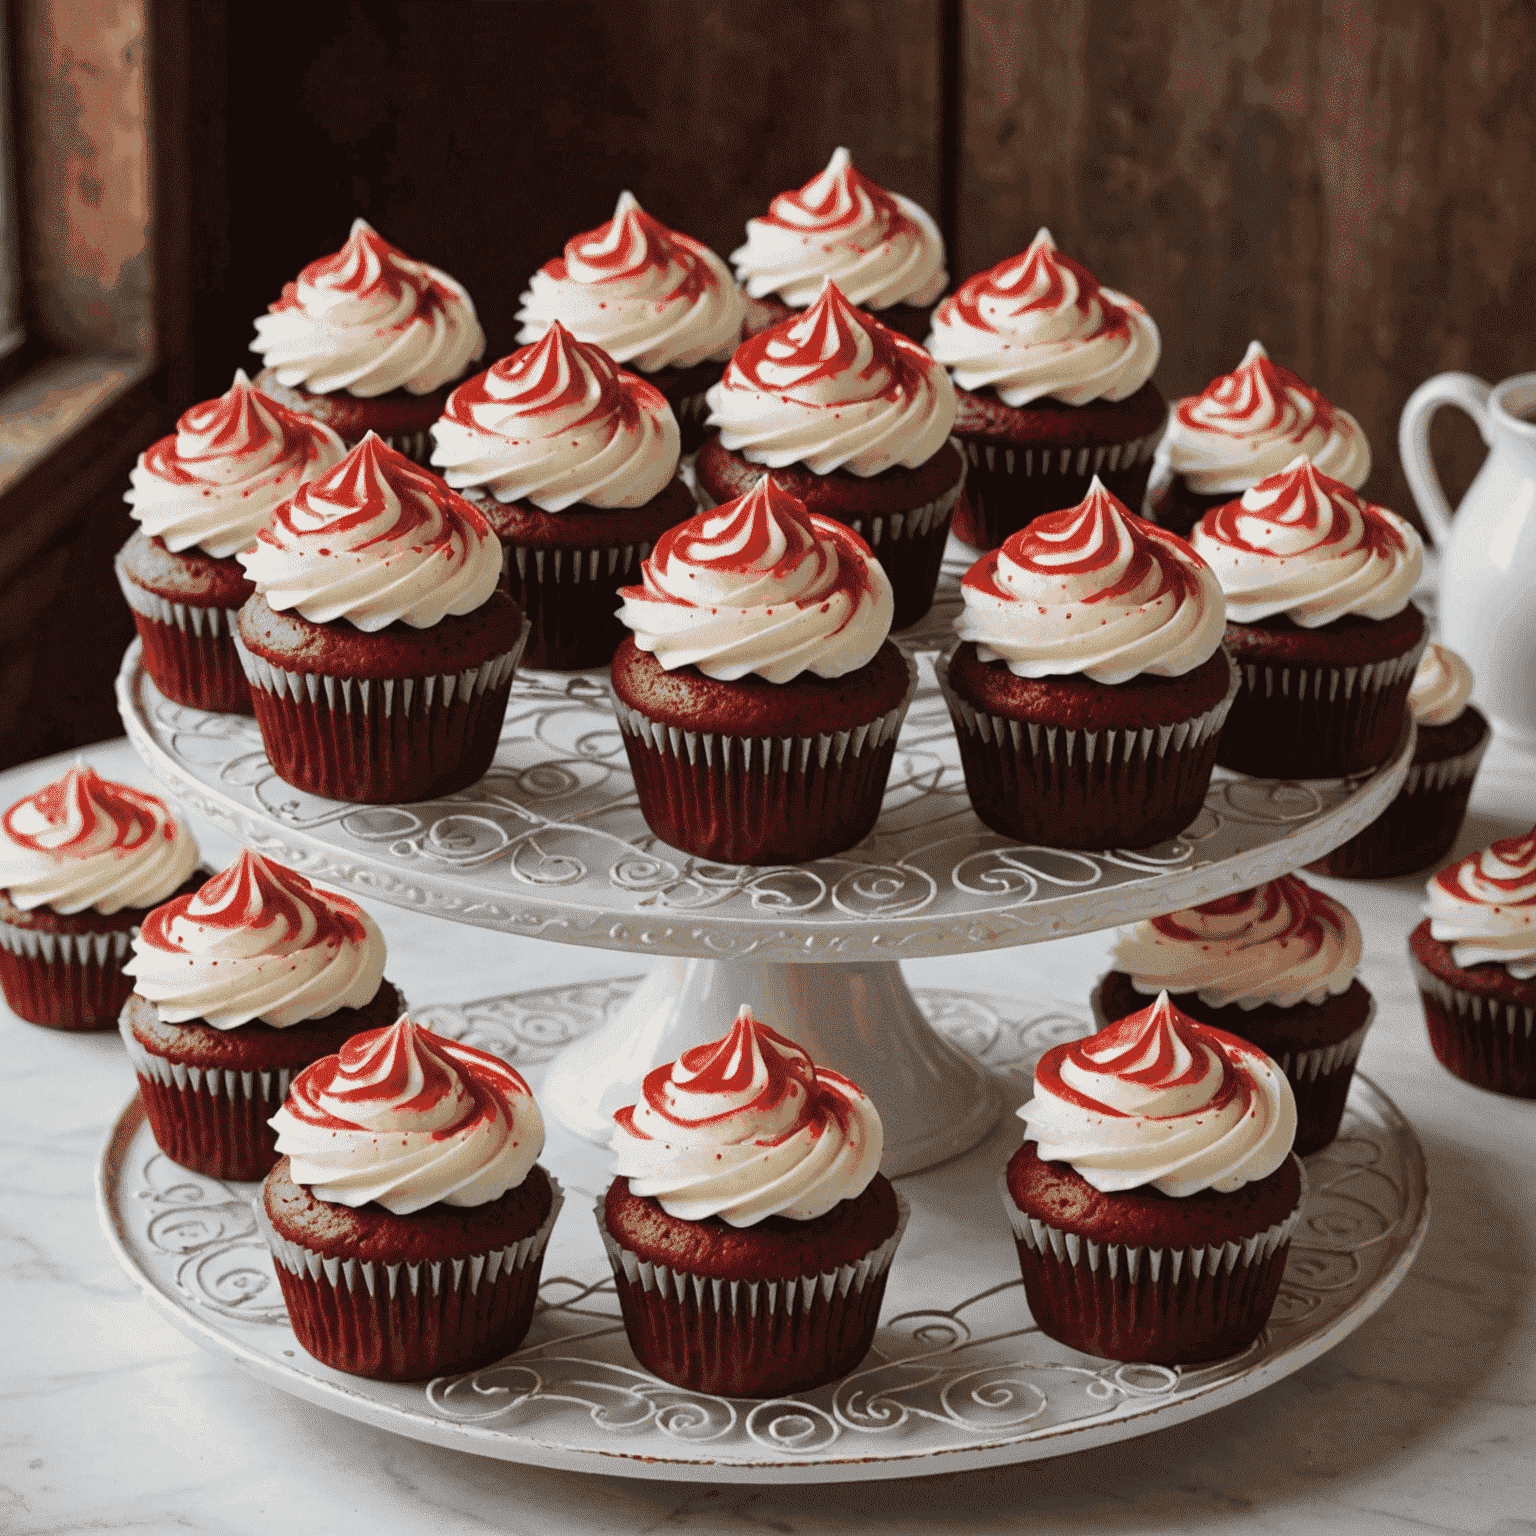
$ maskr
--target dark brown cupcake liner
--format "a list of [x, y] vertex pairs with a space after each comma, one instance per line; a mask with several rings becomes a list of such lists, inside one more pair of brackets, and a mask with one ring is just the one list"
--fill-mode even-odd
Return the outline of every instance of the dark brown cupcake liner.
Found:
[[955, 728], [968, 795], [978, 816], [992, 829], [1023, 843], [1053, 848], [1146, 848], [1178, 835], [1199, 815], [1216, 761], [1218, 740], [1239, 686], [1235, 668], [1225, 698], [1201, 714], [1160, 727], [1091, 732], [1024, 721], [981, 711], [952, 691], [947, 674], [951, 652], [935, 661], [935, 672]]
[[66, 1031], [103, 1031], [115, 1028], [121, 1010], [133, 988], [133, 978], [122, 973], [135, 928], [89, 933], [62, 933], [18, 926], [0, 919], [0, 988], [11, 1011], [30, 1023]]
[[1479, 994], [1459, 988], [1432, 973], [1410, 950], [1410, 963], [1421, 997], [1431, 1046], [1437, 1059], [1454, 1075], [1475, 1086], [1509, 1097], [1536, 1099], [1536, 1005]]
[[521, 664], [532, 669], [573, 670], [605, 667], [629, 632], [617, 616], [619, 587], [639, 583], [641, 562], [649, 555], [652, 545], [645, 541], [604, 548], [531, 548], [517, 543], [503, 546], [504, 584], [529, 621], [530, 633]]
[[553, 1198], [549, 1213], [534, 1234], [501, 1249], [442, 1261], [392, 1264], [326, 1256], [276, 1233], [259, 1193], [253, 1202], [257, 1224], [270, 1249], [295, 1336], [307, 1353], [333, 1369], [375, 1379], [408, 1381], [453, 1374], [487, 1365], [515, 1349], [527, 1334], [534, 1313], [545, 1250], [565, 1197], [557, 1180], [550, 1175]]
[[143, 666], [161, 693], [174, 702], [214, 712], [252, 714], [249, 686], [233, 639], [237, 631], [238, 609], [174, 602], [140, 586], [126, 577], [119, 563], [118, 578], [142, 643]]
[[898, 1218], [895, 1233], [857, 1262], [829, 1271], [787, 1280], [730, 1280], [701, 1276], [643, 1259], [619, 1244], [607, 1230], [602, 1199], [594, 1211], [613, 1272], [627, 1336], [639, 1363], [662, 1379], [684, 1388], [723, 1396], [772, 1397], [811, 1389], [850, 1374], [868, 1354], [878, 1322], [890, 1267], [911, 1213], [909, 1203], [897, 1192]]

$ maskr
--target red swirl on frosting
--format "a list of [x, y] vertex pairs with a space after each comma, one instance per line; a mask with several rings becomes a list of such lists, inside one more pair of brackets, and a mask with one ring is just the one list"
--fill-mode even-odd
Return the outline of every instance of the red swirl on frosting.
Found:
[[1532, 883], [1536, 873], [1536, 826], [1522, 837], [1497, 840], [1488, 847], [1445, 867], [1432, 878], [1431, 885], [1462, 901], [1471, 899], [1483, 905], [1521, 907], [1536, 906], [1536, 887]]
[[[1256, 344], [1234, 372], [1215, 378], [1200, 394], [1179, 400], [1175, 413], [1177, 421], [1190, 428], [1242, 438], [1264, 432], [1287, 436], [1298, 443], [1314, 430], [1324, 434], [1333, 432], [1338, 418], [1335, 406], [1292, 371], [1276, 363]], [[1298, 393], [1306, 403], [1306, 410], [1296, 401]]]
[[[142, 848], [158, 834], [167, 843], [174, 841], [179, 829], [159, 799], [121, 784], [103, 779], [92, 768], [78, 763], [61, 778], [11, 806], [0, 819], [7, 837], [16, 844], [49, 855], [66, 857], [75, 851], [103, 852], [98, 840], [108, 833], [112, 850], [126, 853]], [[28, 809], [46, 823], [46, 827], [30, 833], [20, 830], [17, 816]]]
[[718, 284], [719, 279], [708, 263], [706, 248], [698, 241], [669, 229], [628, 197], [611, 220], [566, 242], [563, 255], [545, 264], [543, 271], [558, 282], [572, 277], [587, 283], [630, 280], [645, 273], [677, 272], [677, 283], [655, 299], [657, 303], [696, 299]]
[[426, 319], [456, 303], [463, 303], [462, 291], [445, 283], [434, 269], [404, 254], [359, 218], [339, 251], [307, 264], [296, 279], [285, 284], [279, 299], [268, 307], [273, 313], [304, 307], [298, 291], [302, 284], [361, 299], [387, 298], [392, 307], [407, 299], [412, 300], [411, 310], [399, 314], [390, 328], [399, 330], [419, 319]]
[[894, 197], [857, 169], [845, 154], [797, 190], [777, 194], [760, 222], [800, 233], [808, 231], [831, 234], [868, 227], [876, 234], [876, 243], [909, 232], [920, 232], [915, 221], [904, 212]]
[[[1264, 929], [1264, 943], [1295, 950], [1297, 963], [1320, 952], [1326, 943], [1344, 944], [1349, 936], [1347, 915], [1339, 904], [1289, 873], [1253, 889], [1239, 891], [1187, 910], [1193, 913], [1222, 918], [1243, 918], [1245, 931]], [[1182, 921], [1184, 913], [1174, 912], [1151, 919], [1152, 929], [1176, 941], [1200, 944], [1208, 940], [1209, 934]], [[1225, 943], [1240, 943], [1242, 930], [1224, 933]]]
[[945, 314], [981, 331], [997, 331], [996, 318], [1021, 318], [1034, 312], [1054, 313], [1068, 305], [1076, 309], [1085, 319], [1096, 320], [1091, 330], [1078, 333], [1075, 339], [1085, 341], [1098, 336], [1129, 338], [1130, 321], [1127, 309], [1110, 297], [1084, 265], [1063, 254], [1038, 235], [1022, 259], [1004, 262], [969, 279], [944, 303]]

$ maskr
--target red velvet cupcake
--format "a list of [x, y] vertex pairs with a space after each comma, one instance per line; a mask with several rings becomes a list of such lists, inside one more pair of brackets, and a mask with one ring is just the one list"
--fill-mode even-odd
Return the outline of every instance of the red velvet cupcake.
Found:
[[1013, 1231], [1030, 1312], [1043, 1333], [1085, 1353], [1130, 1362], [1194, 1365], [1237, 1354], [1262, 1334], [1280, 1286], [1306, 1187], [1304, 1168], [1290, 1150], [1297, 1117], [1288, 1082], [1258, 1047], [1186, 1017], [1161, 993], [1156, 1002], [1093, 1036], [1051, 1048], [1036, 1067], [1034, 1097], [1018, 1111], [1030, 1136], [1006, 1167], [1003, 1202]]
[[399, 252], [359, 217], [340, 251], [309, 264], [256, 323], [257, 337], [252, 346], [266, 364], [256, 381], [258, 388], [287, 407], [322, 420], [350, 447], [373, 433], [417, 463], [425, 463], [431, 446], [429, 427], [443, 412], [449, 389], [485, 351], [485, 339], [467, 291], [444, 272]]
[[1036, 519], [971, 568], [963, 582], [964, 611], [955, 623], [963, 641], [935, 669], [955, 726], [968, 795], [978, 816], [995, 830], [1026, 843], [1063, 848], [1148, 847], [1176, 836], [1199, 814], [1215, 763], [1216, 743], [1237, 685], [1221, 643], [1224, 607], [1214, 575], [1181, 541], [1134, 517], [1096, 481], [1080, 506]]
[[197, 870], [198, 848], [189, 830], [155, 797], [103, 778], [79, 762], [60, 778], [14, 804], [0, 818], [0, 987], [11, 1010], [26, 1021], [62, 1030], [105, 1030], [113, 1028], [133, 983], [122, 972], [132, 938], [152, 908], [176, 894], [196, 890], [204, 878]]
[[758, 1021], [744, 1005], [726, 1038], [695, 1047], [646, 1075], [641, 1101], [616, 1112], [615, 1178], [597, 1212], [631, 1345], [643, 1366], [678, 1386], [726, 1396], [770, 1397], [809, 1390], [855, 1370], [873, 1341], [888, 1272], [909, 1212], [879, 1168], [884, 1133], [875, 1105], [848, 1079], [814, 1065], [804, 1050]]
[[258, 592], [240, 612], [238, 639], [264, 744], [275, 772], [298, 788], [335, 799], [371, 803], [409, 802], [447, 794], [481, 778], [494, 757], [526, 624], [516, 603], [501, 589], [501, 548], [482, 514], [437, 478], [370, 436], [328, 473], [279, 506], [253, 548], [240, 557]]
[[493, 1055], [441, 1038], [404, 1016], [389, 1028], [369, 1030], [300, 1074], [273, 1122], [282, 1154], [254, 1203], [298, 1342], [324, 1366], [373, 1379], [410, 1381], [474, 1370], [501, 1358], [522, 1343], [534, 1315], [544, 1252], [563, 1199], [558, 1183], [535, 1162], [545, 1141], [542, 1117], [523, 1078]]

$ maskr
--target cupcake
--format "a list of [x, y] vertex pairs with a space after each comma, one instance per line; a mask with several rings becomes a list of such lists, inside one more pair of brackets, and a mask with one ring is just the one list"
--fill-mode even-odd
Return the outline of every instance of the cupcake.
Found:
[[846, 148], [837, 148], [826, 168], [798, 190], [773, 197], [767, 215], [747, 220], [747, 241], [731, 254], [737, 275], [748, 296], [760, 303], [774, 325], [815, 303], [829, 277], [852, 304], [872, 313], [885, 325], [917, 342], [926, 332], [930, 309], [948, 283], [943, 239], [933, 218], [911, 199], [887, 192], [856, 169]]
[[273, 1121], [281, 1156], [254, 1202], [259, 1225], [268, 1243], [296, 1339], [319, 1362], [339, 1371], [384, 1380], [414, 1380], [469, 1371], [497, 1360], [520, 1345], [532, 1322], [545, 1248], [563, 1200], [559, 1185], [536, 1161], [544, 1143], [543, 1117], [520, 1074], [491, 1054], [441, 1038], [404, 1016], [386, 1028], [367, 1030], [299, 1074]]
[[472, 499], [501, 540], [506, 584], [532, 626], [523, 662], [530, 667], [564, 669], [606, 666], [626, 632], [616, 616], [619, 589], [638, 579], [638, 566], [662, 532], [696, 513], [694, 498], [677, 473], [680, 434], [670, 406], [650, 384], [623, 370], [599, 347], [579, 341], [556, 319], [541, 338], [453, 391], [445, 415], [432, 429], [436, 444], [432, 458], [448, 484]]
[[976, 548], [992, 550], [1039, 515], [1077, 505], [1095, 476], [1127, 506], [1141, 510], [1157, 444], [1167, 419], [1166, 401], [1150, 379], [1162, 351], [1158, 328], [1140, 304], [1122, 293], [1103, 288], [1085, 267], [1058, 252], [1048, 229], [1041, 229], [1025, 252], [971, 278], [935, 310], [926, 347], [952, 373], [957, 389], [956, 437], [968, 458], [966, 492], [955, 514], [955, 534]]
[[888, 573], [895, 595], [894, 628], [904, 628], [920, 619], [931, 605], [952, 512], [964, 478], [964, 460], [948, 438], [954, 419], [954, 392], [947, 376], [921, 348], [853, 307], [829, 278], [809, 311], [751, 338], [737, 350], [721, 382], [709, 390], [709, 425], [718, 429], [697, 455], [696, 474], [701, 497], [716, 504], [740, 497], [769, 472], [812, 512], [847, 524], [867, 542]]
[[265, 361], [256, 387], [282, 404], [326, 423], [351, 447], [371, 432], [414, 461], [424, 463], [430, 447], [429, 428], [444, 410], [449, 389], [484, 352], [485, 339], [468, 293], [449, 275], [394, 248], [359, 217], [340, 251], [308, 264], [255, 324], [257, 334], [251, 348]]
[[1409, 598], [1422, 570], [1423, 550], [1418, 534], [1397, 514], [1365, 501], [1299, 454], [1289, 465], [1199, 521], [1191, 536], [1191, 545], [1214, 569], [1227, 598], [1226, 646], [1242, 674], [1242, 685], [1221, 738], [1217, 762], [1236, 771], [1276, 778], [1338, 777], [1374, 769], [1391, 755], [1400, 738], [1410, 686], [1427, 636], [1423, 618]]
[[332, 470], [277, 507], [252, 548], [239, 556], [257, 591], [239, 611], [238, 643], [264, 745], [275, 772], [298, 789], [341, 800], [390, 804], [425, 799], [461, 789], [484, 775], [495, 752], [526, 624], [516, 603], [501, 589], [501, 546], [483, 515], [439, 479], [370, 435]]
[[1101, 1028], [1139, 1010], [1160, 992], [1169, 992], [1174, 1008], [1196, 1021], [1252, 1042], [1277, 1062], [1292, 1088], [1298, 1120], [1294, 1150], [1303, 1157], [1321, 1149], [1336, 1137], [1359, 1053], [1375, 1012], [1374, 999], [1356, 975], [1363, 947], [1358, 923], [1343, 906], [1290, 874], [1261, 886], [1127, 927], [1118, 933], [1114, 948], [1115, 968], [1102, 979], [1092, 1001]]
[[1371, 453], [1365, 434], [1353, 415], [1333, 405], [1291, 371], [1272, 362], [1263, 346], [1255, 339], [1235, 372], [1215, 378], [1200, 394], [1178, 401], [1157, 456], [1159, 470], [1152, 508], [1159, 523], [1186, 538], [1198, 519], [1289, 465], [1298, 453], [1310, 458], [1323, 474], [1357, 491], [1371, 471]]
[[1422, 653], [1407, 699], [1417, 724], [1416, 748], [1402, 790], [1379, 817], [1351, 839], [1308, 867], [1317, 872], [1342, 878], [1384, 878], [1417, 873], [1443, 860], [1453, 846], [1466, 814], [1475, 775], [1493, 734], [1485, 716], [1468, 702], [1473, 685], [1472, 671], [1456, 653], [1431, 641]]
[[1442, 870], [1428, 882], [1427, 918], [1409, 936], [1410, 961], [1423, 1003], [1431, 1045], [1437, 1058], [1453, 1074], [1476, 1086], [1513, 1097], [1536, 1098], [1536, 1046], [1533, 1042], [1533, 1023], [1536, 1019], [1536, 830], [1522, 837], [1503, 840]]
[[79, 761], [59, 779], [12, 805], [0, 819], [0, 986], [10, 1010], [29, 1022], [64, 1030], [112, 1029], [133, 984], [122, 972], [133, 936], [152, 908], [176, 894], [194, 891], [204, 878], [196, 872], [198, 849], [190, 831], [156, 797], [103, 778]]
[[1135, 517], [1095, 479], [1081, 505], [1037, 518], [971, 567], [962, 582], [963, 611], [955, 623], [961, 643], [935, 666], [957, 735], [967, 791], [977, 815], [996, 831], [1031, 845], [1080, 849], [1149, 847], [1178, 835], [1200, 813], [1215, 761], [1217, 742], [1238, 684], [1223, 647], [1224, 603], [1214, 575], [1184, 542]]
[[892, 612], [891, 584], [863, 541], [840, 522], [813, 514], [769, 477], [745, 495], [666, 532], [642, 567], [643, 584], [623, 589], [620, 616], [633, 633], [616, 652], [610, 670], [612, 696], [642, 812], [652, 831], [675, 848], [706, 860], [750, 864], [790, 863], [822, 857], [858, 843], [874, 825], [917, 674], [912, 664], [887, 638]]
[[134, 978], [134, 990], [122, 1011], [120, 1027], [154, 1138], [162, 1152], [184, 1167], [218, 1179], [261, 1179], [278, 1158], [268, 1120], [282, 1104], [295, 1072], [340, 1049], [353, 1034], [392, 1023], [404, 1006], [396, 988], [384, 979], [385, 945], [379, 929], [359, 906], [248, 850], [196, 892], [159, 905], [145, 918], [123, 970]]
[[1018, 1111], [1029, 1137], [1006, 1167], [1004, 1204], [1013, 1230], [1030, 1312], [1043, 1333], [1085, 1353], [1130, 1362], [1194, 1365], [1232, 1355], [1253, 1344], [1265, 1327], [1280, 1285], [1306, 1188], [1305, 1171], [1290, 1149], [1297, 1118], [1289, 1083], [1257, 1046], [1185, 1016], [1161, 993], [1155, 1002], [1092, 1036], [1050, 1048], [1036, 1067], [1033, 1098]]
[[180, 417], [175, 433], [156, 442], [138, 459], [126, 498], [140, 527], [116, 556], [115, 570], [142, 642], [144, 668], [162, 694], [178, 703], [217, 712], [251, 713], [249, 689], [233, 638], [238, 610], [255, 590], [234, 555], [251, 545], [270, 512], [303, 482], [332, 468], [346, 453], [340, 438], [321, 422], [265, 399], [238, 370], [228, 393], [191, 408]]
[[639, 370], [666, 399], [681, 426], [683, 452], [695, 451], [704, 439], [705, 392], [719, 377], [741, 338], [748, 303], [723, 260], [700, 242], [666, 227], [642, 209], [631, 193], [624, 191], [610, 221], [567, 242], [563, 254], [535, 272], [521, 298], [519, 344], [537, 343], [557, 320], [578, 340], [600, 347], [614, 362]]
[[728, 1034], [646, 1074], [639, 1102], [615, 1113], [615, 1179], [596, 1210], [631, 1346], [643, 1366], [678, 1387], [727, 1396], [772, 1397], [809, 1390], [852, 1372], [870, 1349], [892, 1260], [909, 1212], [879, 1168], [884, 1132], [876, 1107], [850, 1080], [814, 1064], [803, 1049], [757, 1020], [744, 1004]]

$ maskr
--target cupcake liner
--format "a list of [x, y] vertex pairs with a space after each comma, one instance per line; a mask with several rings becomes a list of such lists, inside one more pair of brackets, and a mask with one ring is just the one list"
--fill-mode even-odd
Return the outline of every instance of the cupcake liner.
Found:
[[118, 1016], [133, 987], [133, 978], [122, 974], [134, 929], [92, 933], [62, 933], [18, 926], [0, 919], [0, 987], [11, 1010], [24, 1020], [50, 1028], [72, 1031], [107, 1030], [116, 1027]]
[[868, 1353], [878, 1321], [891, 1263], [910, 1216], [910, 1204], [897, 1192], [898, 1220], [893, 1235], [854, 1264], [788, 1280], [728, 1280], [694, 1274], [642, 1259], [619, 1244], [606, 1229], [603, 1200], [596, 1202], [595, 1215], [611, 1265], [629, 1342], [641, 1364], [665, 1380], [686, 1388], [724, 1396], [771, 1397], [810, 1389], [849, 1374]]
[[1503, 1095], [1521, 1098], [1536, 1098], [1536, 1005], [1520, 1003], [1463, 990], [1435, 975], [1410, 951], [1410, 965], [1422, 999], [1431, 1046], [1439, 1062], [1463, 1081]]
[[432, 798], [460, 789], [482, 777], [495, 755], [515, 668], [529, 634], [526, 618], [516, 646], [460, 673], [374, 680], [282, 670], [235, 639], [252, 691], [254, 711], [267, 754], [277, 775], [296, 787], [328, 798], [367, 803], [398, 803]]
[[420, 466], [430, 468], [430, 457], [434, 444], [429, 428], [423, 428], [415, 431], [377, 434], [386, 445]]
[[628, 632], [617, 616], [619, 588], [640, 581], [640, 563], [650, 554], [651, 543], [643, 542], [600, 548], [532, 548], [514, 543], [503, 548], [504, 584], [529, 621], [530, 633], [523, 659], [525, 667], [571, 670], [606, 666]]
[[1196, 1364], [1229, 1356], [1249, 1346], [1264, 1329], [1283, 1277], [1291, 1237], [1299, 1220], [1308, 1187], [1303, 1166], [1301, 1200], [1285, 1219], [1254, 1235], [1217, 1245], [1182, 1248], [1129, 1247], [1090, 1241], [1020, 1211], [1008, 1191], [1005, 1173], [998, 1182], [1015, 1241], [1029, 1308], [1037, 1325], [1049, 1336], [1087, 1353], [1129, 1362]]
[[908, 657], [909, 683], [899, 705], [858, 728], [808, 736], [757, 737], [685, 730], [656, 722], [609, 691], [634, 779], [642, 813], [653, 832], [672, 846], [700, 858], [726, 863], [758, 865], [801, 862], [838, 852], [860, 842], [877, 821], [901, 725], [916, 689], [916, 668]]
[[277, 1234], [259, 1193], [252, 1202], [259, 1229], [269, 1248], [296, 1338], [310, 1355], [333, 1369], [377, 1379], [406, 1381], [453, 1374], [488, 1364], [515, 1349], [526, 1335], [535, 1309], [544, 1253], [565, 1197], [558, 1181], [549, 1174], [553, 1197], [549, 1213], [534, 1234], [497, 1250], [439, 1261], [389, 1263], [328, 1256]]
[[936, 661], [936, 677], [954, 723], [967, 790], [976, 813], [989, 827], [1021, 842], [1057, 848], [1148, 847], [1180, 834], [1199, 814], [1217, 756], [1217, 747], [1239, 686], [1235, 665], [1225, 698], [1203, 713], [1169, 725], [1095, 732], [1018, 720], [978, 710], [950, 689], [947, 654]]
[[238, 609], [173, 601], [140, 586], [125, 575], [119, 559], [117, 579], [131, 609], [143, 649], [143, 666], [162, 694], [178, 703], [215, 712], [251, 714], [250, 692], [235, 644]]

